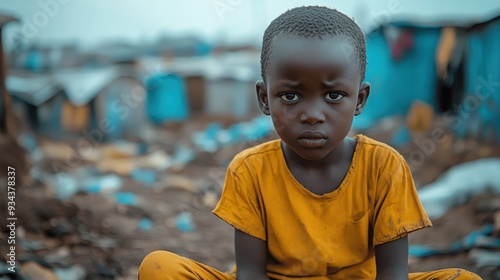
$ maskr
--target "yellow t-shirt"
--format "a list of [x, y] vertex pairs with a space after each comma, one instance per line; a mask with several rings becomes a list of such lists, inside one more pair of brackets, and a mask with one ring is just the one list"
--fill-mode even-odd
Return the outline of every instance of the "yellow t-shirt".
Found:
[[323, 195], [314, 194], [301, 185], [293, 176], [286, 164], [280, 140], [274, 140], [243, 151], [234, 158], [227, 169], [224, 187], [221, 198], [213, 213], [237, 229], [257, 238], [267, 241], [268, 252], [267, 269], [269, 277], [280, 279], [291, 277], [302, 279], [366, 279], [375, 278], [376, 272], [374, 246], [403, 237], [413, 231], [432, 225], [419, 200], [410, 171], [403, 157], [391, 147], [362, 135], [356, 135], [357, 143], [350, 168], [339, 188]]

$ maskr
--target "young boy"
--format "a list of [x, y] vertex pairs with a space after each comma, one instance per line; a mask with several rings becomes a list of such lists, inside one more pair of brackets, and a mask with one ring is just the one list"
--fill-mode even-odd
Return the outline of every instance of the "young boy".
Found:
[[261, 59], [262, 80], [256, 84], [258, 102], [263, 113], [271, 116], [276, 131], [280, 138], [243, 151], [234, 158], [227, 170], [223, 194], [213, 213], [235, 228], [236, 273], [225, 273], [192, 260], [164, 251], [153, 252], [144, 259], [139, 270], [139, 279], [252, 279], [409, 279], [480, 279], [476, 274], [460, 269], [450, 269], [421, 273], [408, 273], [408, 234], [421, 228], [430, 227], [431, 223], [418, 199], [410, 171], [402, 156], [388, 146], [362, 135], [348, 137], [354, 117], [362, 112], [370, 92], [370, 85], [365, 82], [366, 54], [364, 35], [352, 19], [337, 11], [323, 7], [300, 7], [288, 11], [275, 19], [265, 31]]

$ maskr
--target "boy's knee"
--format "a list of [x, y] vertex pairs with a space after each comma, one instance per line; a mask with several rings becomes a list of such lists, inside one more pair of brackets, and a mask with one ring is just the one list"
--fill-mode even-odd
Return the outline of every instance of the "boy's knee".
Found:
[[464, 269], [458, 268], [451, 268], [444, 270], [447, 272], [446, 275], [447, 278], [442, 278], [445, 279], [452, 279], [461, 280], [459, 279], [468, 280], [481, 280], [480, 276], [474, 273]]
[[184, 258], [178, 255], [168, 251], [154, 251], [147, 255], [143, 260], [140, 265], [139, 270], [139, 278], [144, 280], [149, 279], [169, 279], [177, 274], [181, 270], [183, 269]]
[[458, 268], [452, 268], [448, 269], [445, 269], [438, 271], [442, 273], [438, 279], [443, 279], [458, 280], [462, 279], [463, 280], [479, 280], [483, 279], [476, 274], [467, 270]]

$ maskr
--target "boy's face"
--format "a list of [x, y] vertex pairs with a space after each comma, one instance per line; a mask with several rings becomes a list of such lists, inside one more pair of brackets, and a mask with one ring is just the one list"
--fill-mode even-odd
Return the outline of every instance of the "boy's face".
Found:
[[337, 36], [320, 39], [309, 39], [298, 36], [279, 36], [274, 38], [272, 49], [269, 59], [269, 67], [266, 74], [266, 83], [261, 81], [257, 83], [257, 93], [260, 107], [264, 114], [271, 115], [274, 126], [279, 136], [286, 144], [286, 149], [291, 149], [305, 160], [318, 160], [323, 158], [342, 142], [350, 131], [354, 115], [361, 113], [369, 94], [370, 86], [366, 83], [360, 85], [360, 76], [358, 62], [351, 43], [342, 37]]

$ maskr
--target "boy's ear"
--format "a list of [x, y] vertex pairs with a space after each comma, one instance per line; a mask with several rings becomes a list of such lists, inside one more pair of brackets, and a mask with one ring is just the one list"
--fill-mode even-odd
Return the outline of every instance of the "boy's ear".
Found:
[[259, 107], [264, 114], [266, 115], [270, 115], [270, 111], [267, 93], [267, 90], [265, 82], [261, 80], [260, 80], [256, 82], [256, 91], [258, 102]]
[[361, 84], [358, 95], [356, 108], [355, 111], [355, 116], [360, 115], [363, 110], [365, 106], [370, 93], [371, 85], [367, 82], [363, 82], [365, 83]]

